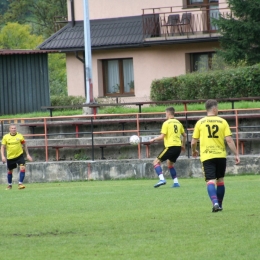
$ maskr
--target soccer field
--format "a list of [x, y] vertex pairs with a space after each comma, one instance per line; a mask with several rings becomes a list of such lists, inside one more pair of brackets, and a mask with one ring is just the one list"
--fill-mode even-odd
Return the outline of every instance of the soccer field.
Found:
[[6, 191], [4, 185], [0, 185], [1, 206], [0, 217], [1, 225], [0, 230], [0, 258], [5, 260], [14, 259], [38, 260], [45, 259], [62, 260], [74, 259], [178, 259], [182, 260], [189, 259], [215, 259], [227, 260], [234, 259], [259, 259], [260, 229], [260, 208], [259, 203], [260, 179], [259, 175], [225, 177], [226, 193], [222, 212], [211, 213], [211, 204], [207, 195], [204, 179], [180, 179], [181, 188], [171, 188], [172, 181], [168, 180], [167, 184], [156, 189], [152, 187], [158, 180], [127, 180], [76, 182], [48, 183], [27, 184], [25, 190], [18, 190], [15, 185], [12, 190]]

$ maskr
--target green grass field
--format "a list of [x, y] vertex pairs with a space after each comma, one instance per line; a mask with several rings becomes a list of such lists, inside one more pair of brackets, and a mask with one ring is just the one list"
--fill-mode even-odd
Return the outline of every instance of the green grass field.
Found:
[[[136, 106], [131, 107], [117, 106], [112, 107], [102, 107], [98, 110], [98, 114], [114, 114], [119, 113], [117, 114], [130, 113], [138, 113], [138, 107]], [[4, 115], [0, 116], [0, 119], [21, 118], [47, 117], [51, 116], [50, 115], [49, 111], [38, 111], [40, 112], [35, 112], [23, 114], [9, 115]], [[260, 101], [241, 101], [239, 102], [235, 102], [235, 109], [249, 109], [260, 108]], [[172, 106], [172, 104], [167, 105], [156, 105], [146, 106], [142, 107], [142, 112], [150, 113], [155, 112], [165, 112], [166, 107]], [[53, 116], [65, 116], [82, 115], [82, 109], [78, 109], [76, 110], [61, 110], [63, 111], [55, 110], [53, 112]], [[188, 111], [194, 111], [205, 110], [205, 103], [193, 103], [188, 105]], [[224, 102], [218, 104], [219, 110], [231, 109], [231, 102]], [[175, 110], [179, 112], [184, 111], [184, 106], [181, 104], [173, 104]]]
[[1, 206], [0, 217], [0, 258], [5, 260], [14, 259], [39, 260], [44, 259], [63, 260], [74, 259], [174, 259], [182, 260], [235, 259], [259, 259], [260, 225], [259, 189], [260, 185], [260, 175], [226, 177], [226, 194], [223, 206], [223, 212], [211, 213], [211, 204], [208, 198], [204, 181], [200, 178], [188, 179], [180, 179], [181, 188], [174, 189], [170, 188], [173, 181], [169, 180], [166, 185], [156, 189], [152, 187], [158, 180], [131, 180], [47, 183], [27, 184], [25, 190], [18, 190], [15, 185], [11, 191], [5, 191], [5, 185], [0, 185]]

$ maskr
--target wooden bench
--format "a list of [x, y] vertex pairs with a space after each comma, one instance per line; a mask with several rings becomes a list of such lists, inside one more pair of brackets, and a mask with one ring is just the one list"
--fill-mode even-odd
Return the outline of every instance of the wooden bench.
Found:
[[[134, 105], [139, 107], [139, 113], [141, 113], [141, 107], [144, 105], [157, 105], [178, 104], [183, 104], [184, 106], [184, 111], [187, 111], [187, 104], [198, 103], [204, 103], [208, 100], [206, 99], [199, 99], [195, 100], [178, 100], [156, 101], [148, 101], [140, 102], [118, 103], [111, 103], [107, 104], [97, 103], [92, 103], [80, 105], [60, 106], [42, 106], [41, 109], [49, 110], [50, 112], [50, 117], [52, 117], [54, 109], [68, 109], [79, 108], [88, 107], [93, 109], [93, 113], [95, 117], [97, 112], [97, 108], [108, 106], [132, 106]], [[260, 97], [244, 97], [240, 98], [225, 98], [215, 99], [219, 102], [231, 102], [231, 108], [234, 109], [234, 103], [240, 101], [253, 101], [260, 100]]]
[[238, 141], [240, 149], [241, 154], [244, 155], [244, 150], [245, 142], [249, 142], [260, 141], [260, 138], [254, 137], [252, 138], [239, 138]]
[[[73, 149], [92, 148], [92, 146], [91, 144], [88, 144], [84, 145], [49, 145], [46, 147], [53, 149], [55, 149], [55, 157], [58, 162], [59, 160], [59, 150], [63, 148]], [[115, 143], [101, 144], [97, 144], [93, 145], [94, 148], [98, 148], [97, 147], [101, 149], [101, 159], [106, 159], [104, 156], [104, 148], [109, 147], [127, 146], [132, 145], [128, 142], [124, 142], [126, 143]], [[151, 143], [149, 142], [140, 142], [140, 144], [146, 146], [146, 157], [149, 158], [150, 156], [150, 147]], [[30, 146], [29, 144], [28, 149], [45, 149], [45, 147], [44, 145], [40, 145]]]

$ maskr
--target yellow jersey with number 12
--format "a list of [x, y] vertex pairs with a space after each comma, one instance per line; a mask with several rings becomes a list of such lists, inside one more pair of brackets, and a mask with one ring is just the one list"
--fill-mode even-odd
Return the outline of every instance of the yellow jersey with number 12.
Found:
[[184, 132], [184, 130], [183, 126], [180, 122], [179, 120], [172, 118], [165, 121], [162, 126], [161, 133], [165, 135], [164, 138], [164, 146], [167, 148], [173, 146], [181, 146], [182, 143], [181, 136]]
[[206, 116], [198, 121], [195, 126], [192, 138], [200, 139], [200, 159], [202, 162], [209, 159], [216, 158], [226, 158], [226, 154], [225, 139], [226, 136], [231, 136], [232, 134], [229, 126], [226, 120], [218, 116]]

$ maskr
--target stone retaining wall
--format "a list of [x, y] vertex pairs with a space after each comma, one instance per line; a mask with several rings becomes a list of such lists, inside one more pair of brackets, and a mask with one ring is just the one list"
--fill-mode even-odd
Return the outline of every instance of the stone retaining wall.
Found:
[[[42, 162], [27, 163], [25, 183], [41, 182], [72, 181], [97, 180], [123, 179], [132, 178], [140, 179], [141, 178], [152, 178], [156, 179], [158, 178], [153, 169], [153, 159], [134, 160], [109, 160], [87, 161]], [[227, 168], [226, 173], [231, 175], [248, 174], [260, 174], [260, 156], [241, 156], [241, 165], [234, 165], [234, 156], [228, 156], [227, 161]], [[195, 177], [202, 177], [201, 164], [199, 159], [188, 158], [185, 156], [181, 156], [175, 165], [178, 177], [182, 178]], [[6, 176], [6, 165], [0, 164], [0, 183], [3, 184], [7, 183]], [[14, 169], [13, 184], [17, 183], [18, 179], [18, 171]], [[164, 162], [163, 168], [166, 178], [170, 178], [169, 172]]]

